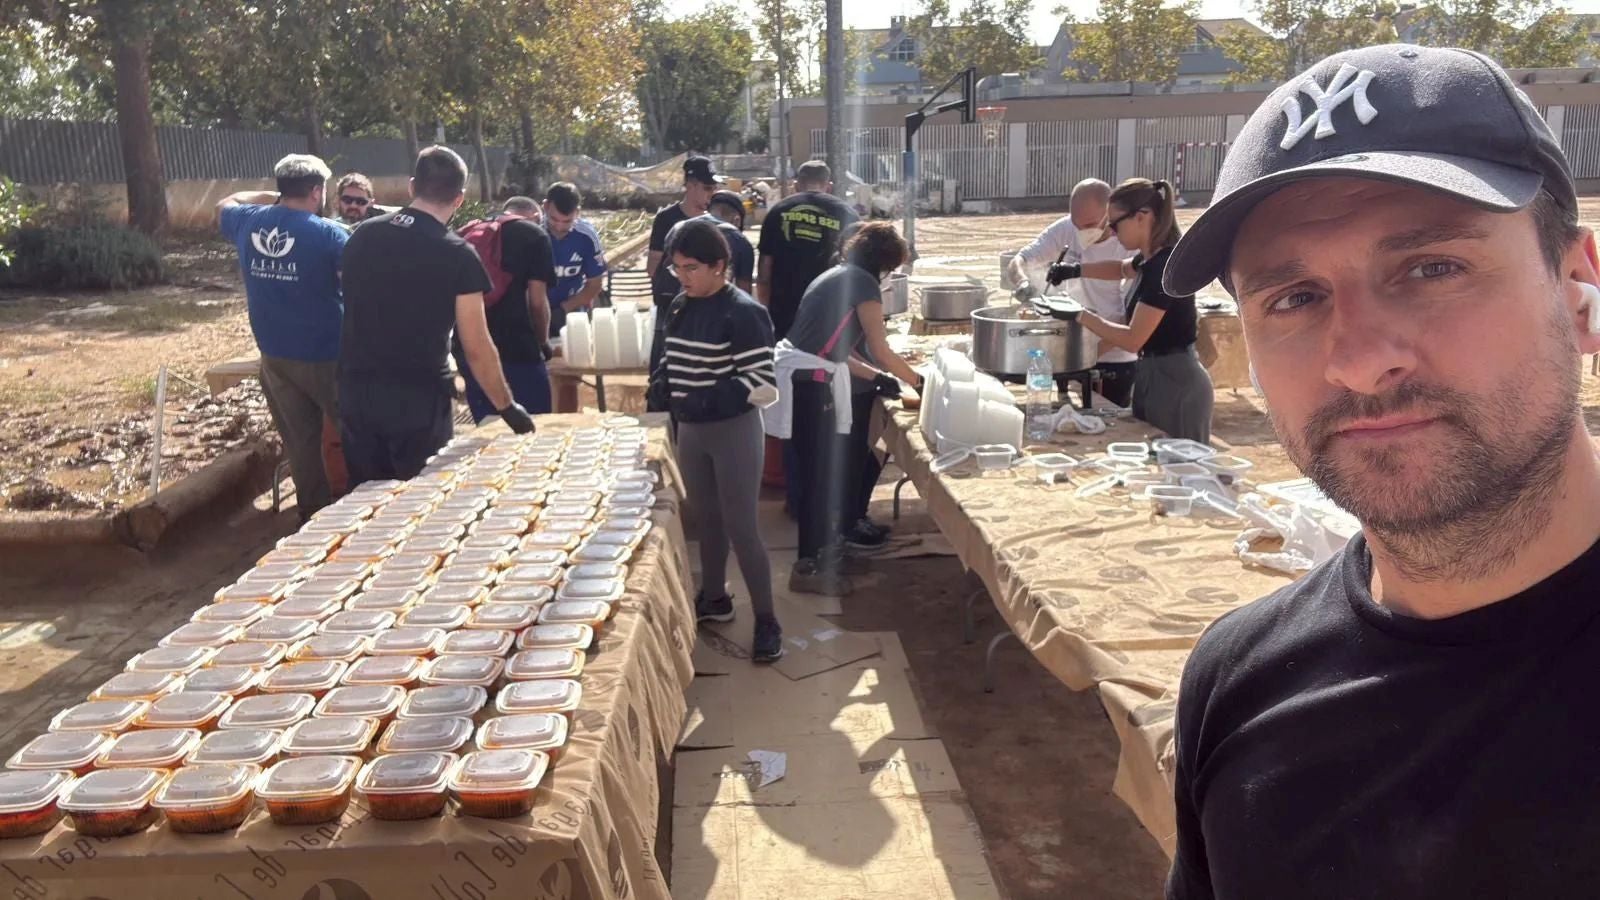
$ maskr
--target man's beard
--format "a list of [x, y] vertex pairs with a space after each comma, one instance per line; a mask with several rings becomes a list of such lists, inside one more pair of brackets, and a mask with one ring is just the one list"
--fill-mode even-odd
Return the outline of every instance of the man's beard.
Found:
[[[1331, 499], [1357, 519], [1407, 579], [1420, 582], [1479, 579], [1501, 571], [1514, 561], [1517, 550], [1549, 525], [1551, 500], [1559, 488], [1564, 459], [1578, 416], [1579, 375], [1571, 323], [1552, 314], [1542, 341], [1501, 391], [1482, 397], [1412, 379], [1377, 397], [1345, 391], [1320, 407], [1297, 434], [1274, 418], [1274, 427], [1294, 463]], [[1449, 440], [1431, 461], [1417, 462], [1414, 448], [1343, 446], [1336, 432], [1345, 422], [1409, 412], [1435, 417]]]

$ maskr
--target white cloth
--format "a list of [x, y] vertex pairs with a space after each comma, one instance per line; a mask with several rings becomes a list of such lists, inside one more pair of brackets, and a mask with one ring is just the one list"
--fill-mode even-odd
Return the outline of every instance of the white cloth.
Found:
[[824, 359], [796, 348], [787, 338], [777, 343], [774, 352], [774, 367], [778, 390], [777, 401], [762, 410], [763, 427], [767, 435], [782, 440], [791, 439], [794, 395], [793, 377], [798, 371], [823, 370], [832, 375], [830, 383], [834, 401], [837, 434], [849, 434], [853, 424], [853, 409], [851, 399], [851, 379], [847, 364]]

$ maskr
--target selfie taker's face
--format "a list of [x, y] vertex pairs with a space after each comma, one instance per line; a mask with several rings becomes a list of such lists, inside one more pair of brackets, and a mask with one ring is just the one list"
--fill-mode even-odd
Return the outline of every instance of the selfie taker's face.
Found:
[[1536, 479], [1548, 480], [1570, 438], [1577, 411], [1580, 351], [1565, 281], [1552, 273], [1542, 258], [1531, 213], [1495, 214], [1426, 190], [1367, 180], [1327, 178], [1292, 183], [1253, 209], [1236, 236], [1229, 267], [1252, 362], [1279, 437], [1295, 464], [1368, 528], [1400, 534], [1424, 533], [1471, 515], [1488, 516], [1506, 508]]

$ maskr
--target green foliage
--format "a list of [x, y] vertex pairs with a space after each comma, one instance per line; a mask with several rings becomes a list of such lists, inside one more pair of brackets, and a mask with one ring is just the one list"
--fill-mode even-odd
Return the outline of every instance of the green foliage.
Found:
[[1287, 80], [1327, 55], [1349, 49], [1397, 40], [1393, 19], [1398, 10], [1392, 0], [1257, 0], [1255, 19], [1267, 35], [1244, 29], [1236, 29], [1219, 36], [1218, 44], [1227, 56], [1241, 64], [1243, 70], [1230, 76], [1231, 83], [1275, 83]]
[[647, 139], [658, 148], [673, 152], [693, 149], [710, 150], [734, 136], [733, 120], [752, 60], [753, 43], [748, 32], [737, 24], [734, 9], [714, 5], [695, 15], [672, 21], [648, 19], [641, 24], [641, 47], [644, 70], [636, 89]]
[[907, 28], [918, 44], [917, 66], [924, 81], [936, 86], [969, 66], [976, 67], [979, 78], [1006, 72], [1025, 72], [1038, 66], [1042, 59], [1028, 35], [1028, 26], [1032, 5], [1031, 0], [969, 0], [957, 14], [952, 12], [950, 0], [923, 0], [921, 13], [908, 19]]
[[19, 185], [0, 174], [0, 271], [4, 270], [11, 262], [12, 255], [9, 244], [14, 234], [25, 225], [39, 211], [40, 207], [32, 203]]
[[1480, 51], [1508, 67], [1572, 67], [1587, 40], [1587, 32], [1553, 0], [1445, 0], [1423, 5], [1415, 12], [1419, 43], [1434, 46], [1463, 47]]
[[25, 227], [17, 231], [11, 245], [13, 259], [8, 267], [0, 271], [0, 282], [13, 286], [43, 289], [130, 289], [160, 282], [164, 277], [161, 249], [149, 236], [127, 228], [108, 224], [67, 226]]
[[1163, 0], [1100, 0], [1094, 21], [1071, 26], [1075, 43], [1071, 56], [1078, 65], [1066, 74], [1086, 80], [1170, 83], [1177, 77], [1180, 51], [1194, 42], [1198, 0], [1185, 0], [1169, 7]]

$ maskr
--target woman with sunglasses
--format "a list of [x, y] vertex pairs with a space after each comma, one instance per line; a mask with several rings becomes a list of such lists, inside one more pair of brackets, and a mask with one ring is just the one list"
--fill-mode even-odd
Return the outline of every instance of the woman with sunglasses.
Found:
[[657, 332], [659, 361], [650, 378], [652, 404], [669, 410], [675, 425], [679, 465], [698, 524], [702, 585], [696, 599], [696, 621], [729, 622], [734, 618], [732, 599], [726, 590], [726, 566], [731, 544], [748, 587], [755, 620], [752, 659], [757, 662], [773, 662], [782, 656], [782, 632], [773, 608], [770, 561], [760, 535], [757, 516], [765, 438], [759, 409], [777, 401], [773, 358], [774, 332], [768, 311], [728, 280], [731, 251], [715, 222], [697, 218], [680, 223], [666, 262], [682, 290], [665, 309], [666, 322]]
[[1077, 316], [1079, 322], [1103, 342], [1138, 354], [1133, 400], [1133, 415], [1173, 437], [1209, 441], [1214, 397], [1211, 379], [1196, 355], [1197, 318], [1194, 295], [1173, 296], [1163, 291], [1162, 276], [1168, 259], [1182, 232], [1175, 220], [1172, 187], [1166, 182], [1136, 178], [1123, 182], [1110, 194], [1107, 229], [1126, 247], [1138, 249], [1131, 260], [1052, 265], [1048, 278], [1052, 284], [1071, 278], [1130, 279], [1126, 297], [1128, 324], [1116, 324], [1086, 309]]

